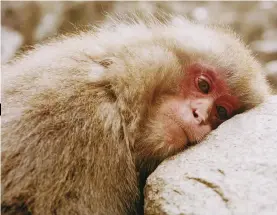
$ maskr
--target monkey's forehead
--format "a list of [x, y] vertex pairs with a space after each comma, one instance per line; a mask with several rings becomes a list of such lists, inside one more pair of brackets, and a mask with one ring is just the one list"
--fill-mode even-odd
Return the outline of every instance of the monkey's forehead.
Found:
[[[235, 52], [237, 53], [241, 53], [240, 56], [247, 55], [244, 45], [240, 41], [238, 37], [237, 37], [229, 31], [220, 30], [220, 28], [207, 26], [195, 23], [193, 23], [182, 17], [176, 16], [170, 17], [163, 23], [149, 15], [148, 19], [137, 19], [130, 21], [121, 21], [120, 19], [109, 23], [100, 28], [97, 37], [99, 43], [108, 48], [117, 46], [119, 48], [139, 44], [143, 45], [147, 50], [147, 42], [149, 45], [156, 44], [162, 47], [186, 53], [188, 55], [193, 55], [204, 56], [216, 61], [216, 63], [228, 65], [242, 65], [241, 63], [237, 63], [241, 58], [232, 58]], [[228, 63], [223, 60], [228, 56]], [[231, 64], [230, 61], [234, 61]]]
[[97, 37], [100, 43], [105, 45], [106, 49], [120, 50], [123, 47], [134, 46], [141, 46], [142, 49], [146, 49], [153, 44], [169, 50], [176, 54], [181, 54], [180, 57], [185, 56], [190, 58], [190, 60], [196, 60], [201, 59], [219, 68], [223, 68], [227, 71], [229, 76], [227, 80], [230, 87], [234, 92], [246, 106], [262, 102], [269, 91], [267, 84], [261, 70], [260, 65], [256, 62], [251, 53], [240, 40], [231, 30], [219, 28], [216, 26], [207, 26], [191, 22], [184, 18], [179, 16], [172, 16], [166, 19], [163, 23], [152, 16], [142, 19], [137, 17], [128, 21], [123, 21], [119, 19], [114, 22], [106, 25], [99, 31]]

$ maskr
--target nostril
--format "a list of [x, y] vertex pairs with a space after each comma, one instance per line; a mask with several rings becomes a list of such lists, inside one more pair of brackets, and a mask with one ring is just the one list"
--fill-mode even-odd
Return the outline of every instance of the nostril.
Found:
[[193, 110], [193, 116], [196, 118], [200, 117], [199, 116], [196, 111], [197, 110]]

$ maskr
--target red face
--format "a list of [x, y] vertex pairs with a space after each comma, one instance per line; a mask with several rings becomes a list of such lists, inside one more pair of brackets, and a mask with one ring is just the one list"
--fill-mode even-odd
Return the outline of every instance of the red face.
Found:
[[239, 100], [233, 95], [231, 93], [224, 79], [224, 76], [215, 69], [203, 64], [194, 64], [189, 67], [186, 72], [187, 73], [185, 79], [181, 82], [179, 94], [180, 95], [168, 97], [162, 104], [159, 109], [158, 114], [162, 122], [165, 136], [165, 144], [174, 148], [182, 148], [189, 142], [196, 142], [200, 140], [213, 129], [214, 129], [226, 120], [233, 116], [234, 112], [240, 107]]

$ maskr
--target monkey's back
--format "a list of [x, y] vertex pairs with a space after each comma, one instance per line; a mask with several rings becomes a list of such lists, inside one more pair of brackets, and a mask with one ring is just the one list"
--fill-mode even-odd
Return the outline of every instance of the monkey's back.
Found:
[[[120, 214], [133, 211], [138, 197], [136, 172], [130, 152], [121, 134], [121, 120], [114, 103], [114, 97], [108, 90], [108, 82], [95, 80], [91, 73], [95, 75], [102, 72], [95, 60], [103, 50], [95, 44], [93, 36], [76, 36], [41, 46], [9, 65], [4, 66], [2, 70], [3, 83], [2, 94], [2, 188], [2, 214], [29, 214], [86, 214]], [[92, 49], [89, 53], [84, 50], [88, 43], [92, 45]]]

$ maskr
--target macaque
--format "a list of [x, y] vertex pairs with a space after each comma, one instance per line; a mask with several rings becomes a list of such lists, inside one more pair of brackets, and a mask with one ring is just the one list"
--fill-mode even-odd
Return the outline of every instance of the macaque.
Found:
[[271, 93], [260, 66], [251, 53], [229, 29], [192, 23], [181, 17], [168, 17], [163, 24], [150, 16], [146, 20], [118, 18], [101, 27], [71, 36], [58, 38], [41, 45], [2, 67], [3, 86], [2, 91], [2, 214], [65, 215], [75, 214], [86, 215], [110, 215], [137, 214], [141, 213], [140, 174], [150, 173], [161, 161], [181, 151], [190, 144], [197, 143], [214, 129], [234, 115], [247, 110], [263, 102]]

